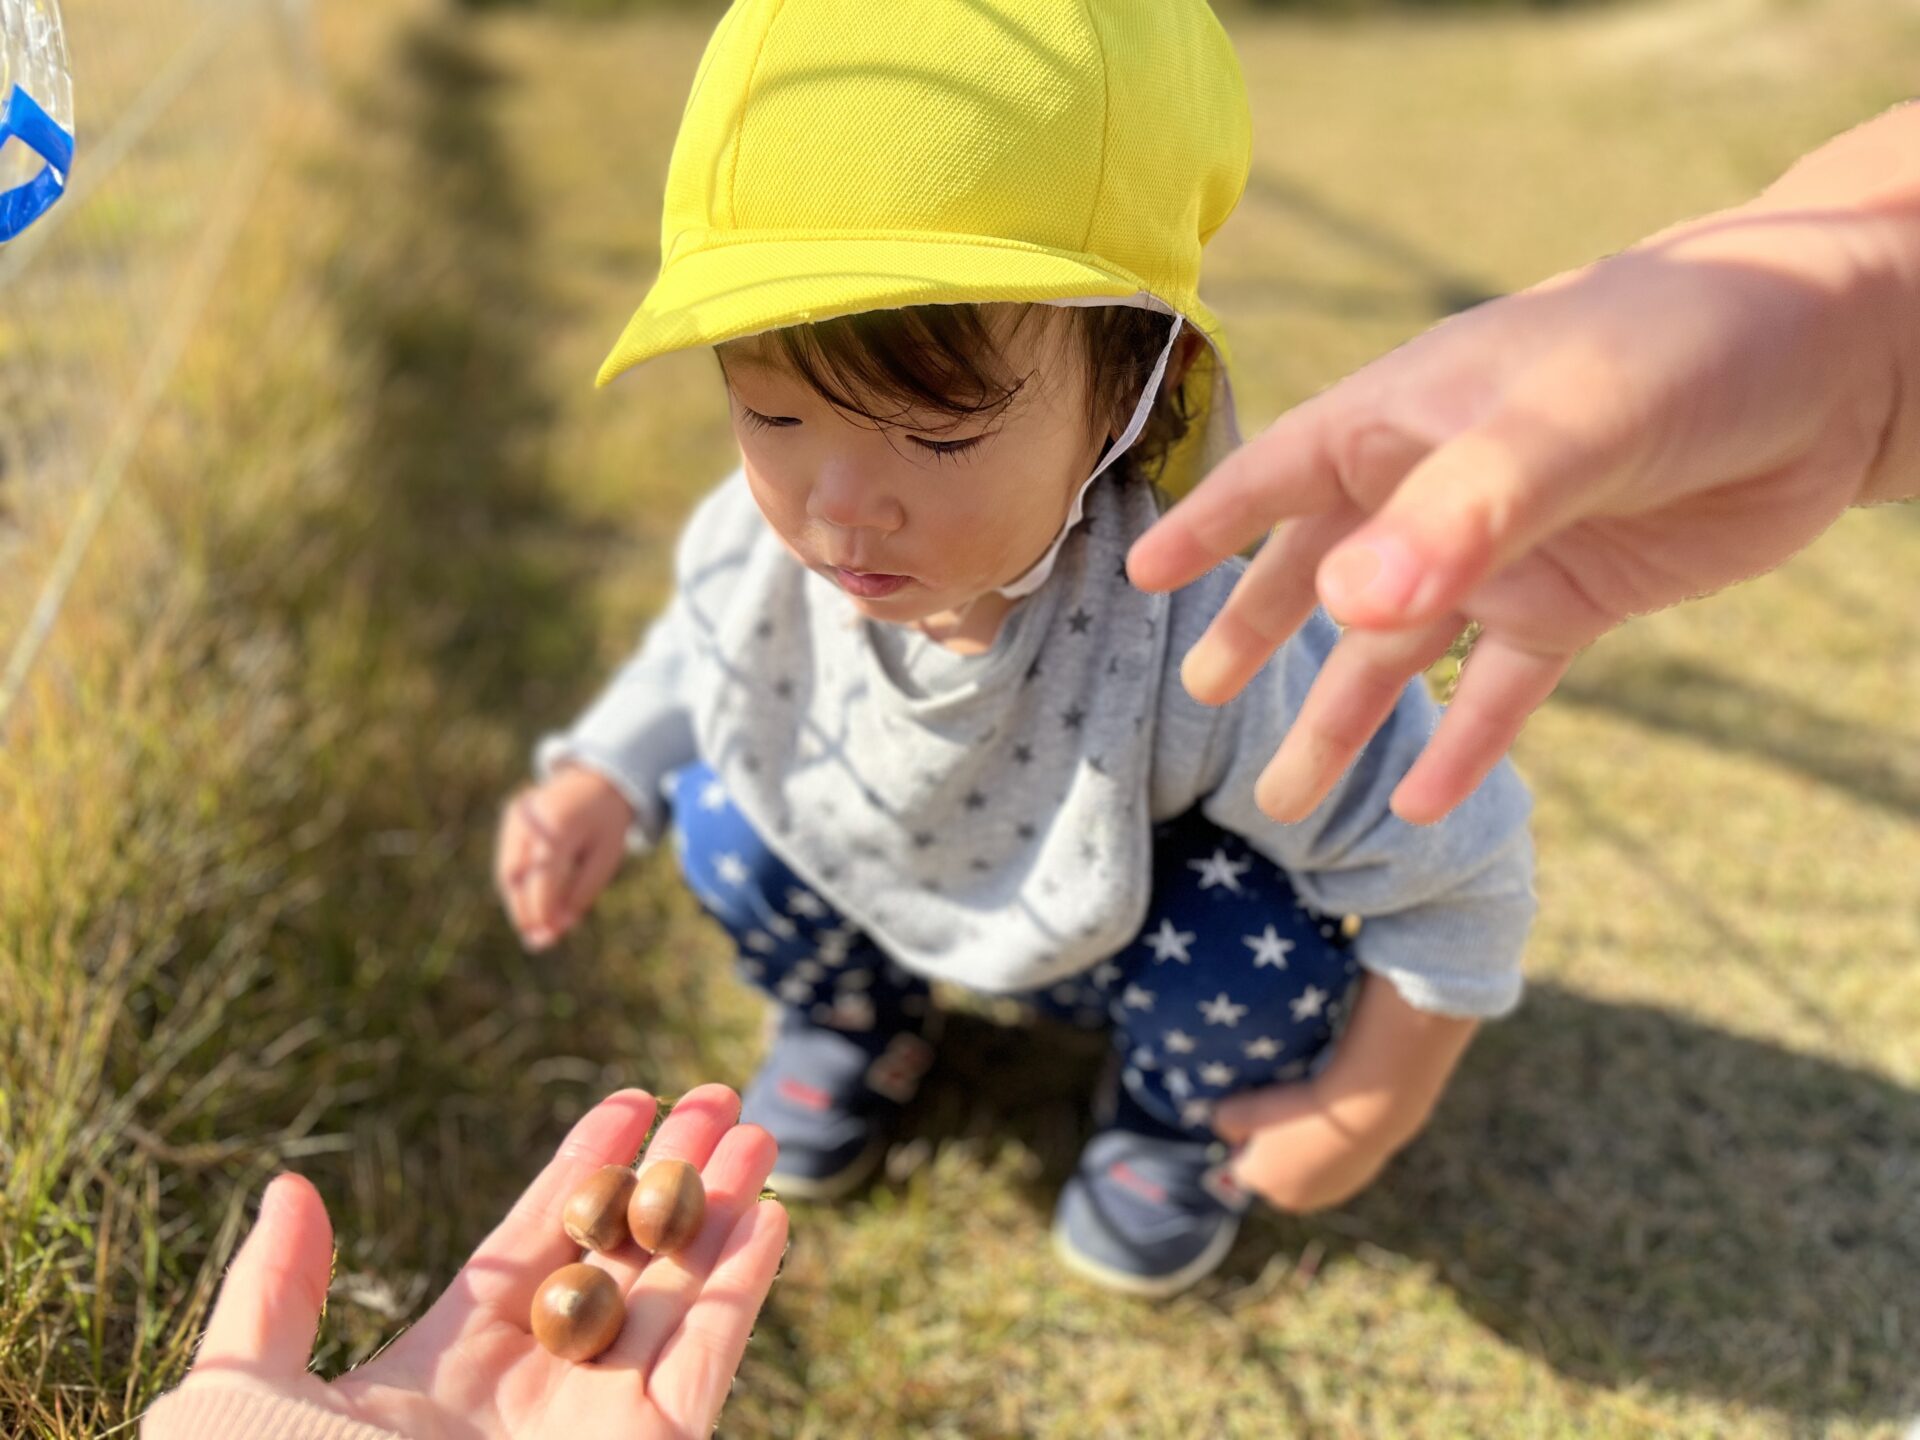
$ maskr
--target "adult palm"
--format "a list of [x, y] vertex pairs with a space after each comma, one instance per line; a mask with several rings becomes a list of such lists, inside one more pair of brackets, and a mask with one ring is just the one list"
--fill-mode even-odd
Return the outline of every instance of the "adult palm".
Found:
[[758, 1200], [775, 1159], [774, 1141], [759, 1127], [737, 1125], [738, 1099], [729, 1088], [712, 1084], [687, 1093], [662, 1123], [644, 1159], [681, 1158], [700, 1168], [709, 1199], [706, 1221], [692, 1245], [678, 1254], [651, 1258], [634, 1248], [614, 1257], [590, 1257], [611, 1272], [627, 1297], [627, 1318], [612, 1348], [591, 1363], [567, 1363], [548, 1354], [531, 1337], [528, 1320], [534, 1291], [552, 1270], [580, 1256], [561, 1228], [561, 1207], [582, 1179], [603, 1165], [629, 1163], [655, 1118], [655, 1099], [636, 1089], [611, 1096], [579, 1122], [559, 1151], [422, 1320], [372, 1360], [330, 1383], [305, 1371], [332, 1268], [332, 1231], [318, 1192], [297, 1176], [279, 1176], [268, 1188], [258, 1221], [228, 1272], [194, 1368], [156, 1414], [224, 1386], [311, 1405], [350, 1420], [422, 1440], [589, 1440], [595, 1437], [705, 1437], [711, 1433], [785, 1249], [788, 1218], [779, 1202]]

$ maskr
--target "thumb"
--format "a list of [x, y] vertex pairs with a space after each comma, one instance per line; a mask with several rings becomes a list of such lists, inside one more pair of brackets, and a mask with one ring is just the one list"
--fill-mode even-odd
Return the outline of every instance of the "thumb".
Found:
[[268, 1378], [299, 1375], [307, 1368], [330, 1282], [333, 1256], [333, 1235], [323, 1202], [312, 1184], [296, 1174], [276, 1176], [265, 1191], [257, 1221], [230, 1266], [213, 1309], [195, 1367], [241, 1370]]
[[1434, 449], [1408, 473], [1376, 515], [1323, 557], [1316, 576], [1321, 599], [1337, 621], [1366, 628], [1400, 628], [1417, 625], [1458, 608], [1476, 585], [1570, 522], [1598, 508], [1606, 482], [1632, 463], [1636, 441], [1613, 407], [1584, 400], [1570, 378], [1556, 385], [1542, 378], [1525, 404], [1514, 403]]
[[1292, 1092], [1299, 1087], [1283, 1085], [1239, 1092], [1216, 1103], [1211, 1116], [1211, 1126], [1218, 1136], [1232, 1145], [1242, 1145], [1258, 1130], [1283, 1119], [1293, 1112], [1297, 1102]]

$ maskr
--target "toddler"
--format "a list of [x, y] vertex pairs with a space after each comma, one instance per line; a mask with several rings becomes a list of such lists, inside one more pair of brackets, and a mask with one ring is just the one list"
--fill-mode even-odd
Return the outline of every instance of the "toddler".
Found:
[[1235, 207], [1249, 170], [1249, 114], [1231, 45], [1203, 0], [737, 0], [702, 58], [667, 174], [660, 274], [600, 373], [601, 384], [661, 352], [706, 345], [716, 353], [743, 464], [700, 504], [679, 541], [674, 593], [635, 654], [574, 726], [539, 741], [533, 786], [508, 805], [499, 840], [499, 879], [526, 942], [544, 947], [576, 921], [621, 862], [673, 835], [686, 882], [738, 945], [737, 973], [777, 1002], [768, 1053], [742, 1108], [779, 1141], [778, 1190], [800, 1198], [843, 1195], [868, 1176], [933, 1056], [939, 1021], [929, 982], [1021, 998], [1049, 1017], [1111, 1031], [1113, 1063], [1092, 1102], [1095, 1130], [1057, 1204], [1055, 1247], [1078, 1272], [1132, 1294], [1171, 1295], [1220, 1264], [1254, 1195], [1302, 1209], [1351, 1194], [1423, 1125], [1476, 1021], [1512, 1008], [1533, 904], [1527, 792], [1505, 762], [1441, 825], [1415, 829], [1391, 814], [1386, 799], [1438, 716], [1418, 681], [1328, 799], [1304, 821], [1281, 826], [1254, 807], [1254, 785], [1338, 633], [1318, 612], [1229, 705], [1203, 708], [1179, 684], [1177, 663], [1220, 609], [1242, 567], [1227, 565], [1171, 597], [1130, 586], [1124, 557], [1161, 506], [1237, 443], [1227, 347], [1197, 288], [1201, 248]]

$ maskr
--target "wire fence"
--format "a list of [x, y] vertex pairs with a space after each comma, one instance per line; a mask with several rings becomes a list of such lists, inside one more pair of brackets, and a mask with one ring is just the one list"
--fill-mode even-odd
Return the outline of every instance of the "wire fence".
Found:
[[66, 193], [45, 215], [0, 249], [0, 648], [0, 731], [42, 651], [101, 519], [111, 506], [210, 295], [275, 144], [279, 101], [311, 73], [310, 22], [304, 0], [68, 0], [63, 17], [75, 93], [76, 156]]

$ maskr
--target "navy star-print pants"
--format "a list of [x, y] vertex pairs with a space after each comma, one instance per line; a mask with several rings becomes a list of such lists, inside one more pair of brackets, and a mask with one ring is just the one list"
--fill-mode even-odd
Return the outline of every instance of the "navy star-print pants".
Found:
[[[1305, 1077], [1329, 1048], [1351, 1003], [1360, 969], [1338, 922], [1304, 906], [1281, 868], [1195, 811], [1155, 827], [1152, 891], [1145, 926], [1135, 941], [1093, 969], [1047, 988], [1015, 997], [1051, 1018], [1090, 1029], [1110, 1028], [1129, 1093], [1155, 1119], [1189, 1133], [1210, 1136], [1211, 1105], [1225, 1095]], [[730, 932], [739, 949], [740, 976], [821, 1024], [877, 1038], [920, 1027], [932, 1001], [927, 982], [893, 962], [856, 924], [839, 914], [787, 867], [739, 812], [710, 767], [695, 762], [670, 780], [676, 842], [683, 873], [702, 906]]]

